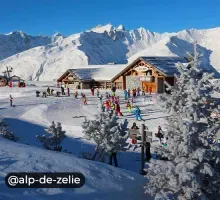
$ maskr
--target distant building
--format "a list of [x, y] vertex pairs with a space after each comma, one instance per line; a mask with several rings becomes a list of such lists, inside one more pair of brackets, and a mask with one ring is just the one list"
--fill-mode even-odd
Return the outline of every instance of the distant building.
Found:
[[0, 76], [0, 87], [10, 86], [11, 87], [25, 87], [25, 80], [21, 79], [19, 76], [13, 75], [15, 76], [11, 76], [9, 79], [7, 76]]
[[9, 85], [13, 86], [11, 87], [16, 87], [16, 86], [20, 87], [24, 87], [25, 85], [25, 80], [22, 79], [18, 76], [14, 75], [10, 77], [9, 81]]
[[0, 87], [3, 87], [8, 85], [8, 78], [5, 76], [0, 76]]
[[107, 64], [109, 65], [95, 65], [85, 66], [82, 68], [70, 69], [65, 72], [57, 81], [59, 85], [63, 84], [67, 85], [72, 88], [77, 89], [88, 89], [92, 87], [101, 88], [107, 88], [105, 89], [111, 88], [111, 79], [122, 70], [127, 66], [125, 65], [111, 65]]
[[88, 89], [92, 87], [96, 87], [109, 89], [114, 85], [118, 89], [130, 89], [139, 88], [148, 92], [150, 87], [152, 88], [152, 92], [163, 93], [166, 91], [165, 81], [169, 83], [170, 85], [174, 85], [174, 74], [178, 74], [177, 63], [189, 63], [185, 58], [177, 57], [168, 57], [152, 56], [147, 57], [140, 57], [128, 65], [122, 65], [112, 64], [104, 65], [86, 66], [82, 68], [72, 69], [68, 70], [56, 81], [61, 84], [68, 84], [70, 87], [78, 89]]

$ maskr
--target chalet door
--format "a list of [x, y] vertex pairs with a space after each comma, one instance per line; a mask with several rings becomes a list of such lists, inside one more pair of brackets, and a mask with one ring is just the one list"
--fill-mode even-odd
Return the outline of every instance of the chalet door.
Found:
[[159, 93], [163, 93], [164, 91], [164, 79], [162, 78], [158, 78], [158, 88], [157, 86], [158, 90], [157, 92]]

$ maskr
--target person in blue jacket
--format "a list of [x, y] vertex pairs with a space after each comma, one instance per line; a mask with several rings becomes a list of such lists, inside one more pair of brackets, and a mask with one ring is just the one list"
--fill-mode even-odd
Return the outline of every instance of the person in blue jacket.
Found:
[[124, 93], [125, 100], [127, 100], [128, 96], [128, 93], [126, 89], [125, 88]]
[[142, 120], [142, 118], [140, 114], [141, 114], [141, 111], [137, 105], [136, 108], [134, 112], [136, 117], [136, 120]]

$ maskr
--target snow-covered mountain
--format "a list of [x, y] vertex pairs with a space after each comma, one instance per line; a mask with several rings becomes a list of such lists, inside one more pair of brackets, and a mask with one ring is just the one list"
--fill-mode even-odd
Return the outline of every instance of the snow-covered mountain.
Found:
[[26, 80], [51, 80], [56, 79], [65, 71], [70, 68], [75, 68], [94, 64], [105, 64], [110, 62], [123, 63], [128, 63], [140, 56], [147, 56], [151, 55], [164, 56], [186, 56], [186, 52], [193, 52], [193, 43], [195, 39], [198, 43], [198, 51], [204, 55], [203, 60], [203, 65], [208, 69], [220, 71], [220, 62], [218, 58], [220, 55], [220, 28], [209, 29], [205, 30], [195, 30], [197, 29], [184, 30], [177, 33], [165, 33], [161, 34], [141, 28], [129, 31], [122, 24], [117, 28], [110, 24], [103, 26], [100, 25], [90, 30], [81, 33], [75, 34], [65, 38], [60, 33], [47, 39], [52, 41], [42, 45], [28, 50], [5, 59], [0, 62], [0, 71], [7, 65], [12, 66], [15, 74], [19, 75]]
[[14, 31], [8, 34], [0, 34], [0, 60], [11, 56], [16, 54], [27, 50], [38, 46], [43, 46], [64, 38], [64, 36], [58, 33], [50, 37], [44, 36], [32, 36], [25, 33], [21, 31]]

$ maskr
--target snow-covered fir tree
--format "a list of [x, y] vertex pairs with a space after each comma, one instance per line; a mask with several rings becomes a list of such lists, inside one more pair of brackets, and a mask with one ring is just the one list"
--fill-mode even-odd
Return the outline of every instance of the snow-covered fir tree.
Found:
[[3, 118], [0, 118], [0, 135], [2, 135], [2, 137], [8, 139], [8, 140], [12, 140], [12, 141], [16, 142], [20, 139], [19, 138], [17, 135], [12, 132], [8, 130], [8, 125], [5, 123]]
[[207, 200], [205, 199], [215, 200], [219, 198], [220, 194], [220, 146], [214, 141], [220, 129], [220, 120], [212, 118], [211, 113], [214, 111], [219, 113], [219, 100], [213, 101], [211, 96], [213, 92], [213, 86], [210, 81], [214, 75], [205, 73], [200, 69], [199, 57], [195, 46], [194, 55], [187, 67], [181, 64], [178, 67], [180, 75], [176, 75], [176, 82], [174, 86], [168, 86], [171, 91], [171, 95], [161, 95], [160, 98], [161, 105], [169, 114], [166, 133], [165, 137], [168, 137], [167, 148], [158, 148], [157, 150], [163, 157], [167, 157], [169, 161], [156, 160], [152, 160], [146, 170], [149, 181], [146, 187], [146, 192], [149, 193], [157, 199], [163, 200], [167, 199], [184, 200], [192, 199], [193, 200]]
[[42, 142], [44, 147], [49, 150], [57, 151], [61, 151], [62, 149], [61, 142], [65, 139], [66, 135], [65, 136], [65, 131], [62, 130], [62, 127], [60, 122], [57, 122], [57, 126], [53, 121], [50, 127], [48, 127], [50, 128], [45, 130], [47, 133], [41, 136], [37, 135], [36, 137]]
[[96, 159], [97, 154], [100, 153], [100, 156], [102, 156], [102, 153], [114, 150], [114, 151], [118, 151], [123, 150], [123, 148], [127, 145], [126, 141], [128, 137], [127, 126], [126, 122], [125, 120], [124, 124], [119, 124], [115, 115], [114, 114], [113, 116], [111, 112], [106, 112], [102, 103], [100, 103], [98, 107], [98, 114], [96, 115], [94, 120], [88, 120], [86, 119], [83, 123], [82, 127], [83, 129], [83, 133], [85, 134], [85, 138], [89, 140], [93, 140], [96, 144], [95, 152], [94, 153], [92, 159]]

